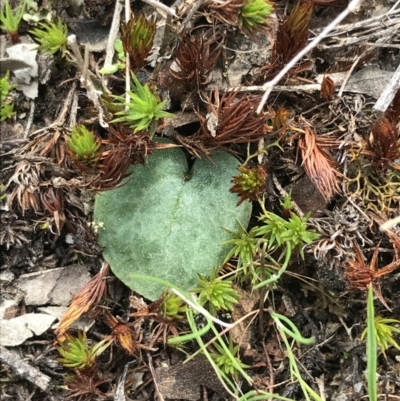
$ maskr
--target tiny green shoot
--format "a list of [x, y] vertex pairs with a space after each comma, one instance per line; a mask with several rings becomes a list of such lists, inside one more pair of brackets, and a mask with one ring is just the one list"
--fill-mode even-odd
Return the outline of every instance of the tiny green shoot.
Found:
[[259, 32], [263, 32], [267, 29], [268, 25], [269, 18], [273, 11], [273, 4], [267, 0], [247, 0], [239, 11], [239, 20], [241, 24], [243, 31], [250, 36], [252, 36]]
[[96, 344], [89, 345], [85, 331], [79, 331], [77, 337], [67, 335], [65, 340], [57, 347], [57, 350], [61, 356], [58, 360], [64, 367], [73, 369], [82, 370], [91, 367], [95, 362], [97, 358], [111, 343], [111, 339], [109, 338], [104, 339]]
[[99, 70], [100, 73], [106, 75], [114, 74], [115, 73], [119, 70], [121, 70], [125, 68], [125, 63], [126, 59], [125, 54], [123, 47], [122, 41], [120, 39], [116, 39], [114, 43], [114, 48], [117, 53], [117, 58], [119, 62], [104, 67]]
[[200, 274], [198, 280], [199, 286], [200, 287], [192, 291], [198, 293], [198, 303], [203, 306], [208, 302], [211, 314], [216, 315], [218, 310], [233, 311], [234, 305], [238, 303], [239, 295], [237, 291], [232, 286], [232, 281], [224, 280], [218, 277], [218, 270], [216, 267], [213, 271], [209, 279]]
[[38, 49], [42, 51], [48, 55], [52, 55], [60, 50], [63, 57], [65, 53], [67, 48], [67, 41], [68, 31], [67, 26], [63, 24], [60, 17], [56, 23], [52, 21], [43, 23], [39, 23], [40, 29], [38, 28], [29, 31], [35, 38], [39, 43]]
[[0, 14], [0, 25], [1, 29], [7, 32], [11, 37], [13, 43], [17, 43], [19, 41], [18, 28], [26, 8], [26, 4], [25, 0], [20, 3], [16, 9], [12, 12], [10, 5], [9, 0], [5, 0], [4, 6]]
[[184, 301], [178, 296], [167, 288], [166, 288], [163, 293], [161, 297], [161, 303], [160, 307], [163, 318], [168, 321], [177, 320], [182, 320], [186, 315], [186, 311], [187, 307]]
[[374, 297], [374, 290], [372, 284], [368, 285], [367, 302], [367, 345], [366, 349], [367, 359], [367, 380], [369, 400], [372, 401], [378, 401], [377, 382], [377, 342], [375, 320]]
[[93, 132], [89, 131], [84, 125], [78, 125], [72, 128], [72, 134], [67, 143], [69, 149], [77, 161], [82, 162], [89, 164], [93, 163], [98, 160], [101, 145], [100, 141], [94, 136]]
[[17, 87], [17, 85], [9, 83], [9, 77], [11, 72], [7, 71], [6, 75], [0, 79], [0, 121], [3, 121], [15, 115], [14, 106], [13, 104], [8, 102], [7, 99], [11, 90]]
[[[233, 346], [232, 335], [229, 335], [229, 344], [227, 349], [220, 345], [216, 342], [213, 344], [218, 352], [210, 354], [212, 358], [215, 362], [219, 369], [220, 369], [227, 375], [232, 375], [237, 381], [239, 372], [236, 367], [238, 364], [243, 369], [250, 367], [242, 362], [237, 357], [239, 345]], [[231, 359], [233, 355], [234, 360]]]
[[221, 245], [228, 245], [233, 246], [231, 250], [228, 254], [223, 264], [229, 261], [230, 258], [234, 257], [238, 257], [238, 268], [243, 268], [246, 272], [247, 267], [253, 263], [253, 258], [257, 250], [260, 240], [257, 236], [257, 231], [253, 228], [248, 232], [242, 225], [238, 220], [237, 223], [238, 231], [235, 232], [225, 229], [233, 238], [223, 242], [222, 241]]
[[[384, 318], [381, 316], [376, 316], [374, 324], [375, 324], [375, 335], [377, 343], [382, 353], [386, 358], [386, 352], [389, 347], [393, 347], [400, 351], [400, 346], [398, 342], [392, 337], [394, 333], [400, 334], [400, 329], [392, 325], [396, 324], [400, 324], [400, 320], [389, 318]], [[366, 328], [363, 332], [361, 336], [361, 340], [363, 340], [367, 333], [368, 329]]]
[[133, 82], [132, 83], [133, 91], [128, 92], [130, 100], [127, 104], [124, 96], [112, 96], [119, 104], [121, 110], [115, 114], [121, 117], [118, 117], [111, 122], [122, 122], [134, 128], [134, 133], [141, 131], [149, 130], [151, 134], [154, 134], [158, 119], [165, 118], [175, 118], [174, 115], [163, 110], [163, 109], [167, 102], [166, 100], [159, 102], [158, 98], [150, 89], [149, 84], [142, 85], [134, 74], [132, 73]]

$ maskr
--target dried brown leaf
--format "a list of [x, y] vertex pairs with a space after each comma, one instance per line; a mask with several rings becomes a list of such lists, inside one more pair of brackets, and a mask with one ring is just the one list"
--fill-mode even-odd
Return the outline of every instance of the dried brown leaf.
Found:
[[201, 36], [190, 37], [186, 35], [182, 37], [182, 41], [175, 54], [175, 61], [180, 71], [171, 68], [169, 69], [172, 76], [184, 82], [188, 88], [200, 90], [209, 84], [208, 77], [213, 69], [221, 51], [221, 47], [217, 45], [212, 52], [210, 42], [205, 42]]
[[301, 151], [304, 169], [309, 177], [322, 194], [327, 200], [331, 199], [333, 195], [339, 192], [340, 188], [338, 178], [339, 173], [335, 168], [335, 163], [334, 161], [323, 147], [319, 146], [317, 142], [317, 135], [306, 126], [304, 129], [304, 134], [299, 139], [299, 147]]
[[335, 85], [332, 79], [328, 76], [324, 76], [323, 80], [321, 84], [321, 93], [323, 98], [327, 100], [331, 100], [334, 94], [335, 90]]
[[200, 130], [193, 136], [193, 141], [200, 141], [206, 149], [215, 148], [232, 144], [255, 142], [264, 137], [267, 131], [267, 123], [268, 115], [264, 113], [257, 116], [256, 109], [260, 100], [260, 96], [255, 96], [245, 95], [237, 98], [239, 92], [233, 92], [225, 93], [220, 98], [218, 89], [216, 89], [207, 100], [207, 115], [204, 117], [198, 110], [196, 113], [199, 118], [201, 126]]
[[74, 296], [67, 311], [61, 320], [59, 325], [55, 332], [58, 338], [59, 337], [63, 336], [73, 323], [82, 315], [90, 311], [100, 300], [104, 295], [106, 291], [106, 283], [105, 278], [109, 271], [109, 264], [104, 263], [99, 273], [93, 277], [79, 293]]
[[400, 167], [394, 163], [396, 159], [400, 158], [400, 139], [398, 130], [395, 124], [385, 117], [381, 117], [372, 127], [370, 137], [366, 140], [367, 146], [363, 153], [367, 155], [368, 158], [370, 158], [373, 165], [382, 169], [385, 169], [389, 166], [400, 170]]

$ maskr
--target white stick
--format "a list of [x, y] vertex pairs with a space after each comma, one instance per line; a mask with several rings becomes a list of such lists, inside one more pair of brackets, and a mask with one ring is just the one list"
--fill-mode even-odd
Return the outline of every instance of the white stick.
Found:
[[[103, 67], [109, 67], [112, 63], [115, 51], [114, 48], [114, 43], [118, 36], [120, 25], [120, 18], [123, 5], [120, 0], [116, 0], [113, 18], [112, 23], [109, 34], [106, 51], [105, 59]], [[103, 75], [103, 84], [105, 88], [107, 87], [108, 77], [107, 75]]]
[[170, 290], [184, 301], [191, 307], [196, 310], [205, 317], [210, 319], [215, 323], [227, 328], [231, 328], [235, 325], [232, 323], [228, 323], [224, 322], [217, 318], [213, 316], [205, 309], [199, 305], [196, 304], [189, 299], [187, 298], [178, 291], [173, 288]]
[[145, 2], [160, 10], [161, 10], [175, 17], [176, 15], [176, 14], [175, 10], [169, 7], [158, 1], [154, 0], [142, 0]]
[[360, 0], [352, 0], [348, 5], [346, 9], [340, 14], [327, 26], [323, 30], [320, 34], [316, 37], [305, 47], [301, 51], [295, 55], [291, 61], [285, 66], [275, 78], [268, 82], [263, 85], [265, 92], [263, 96], [257, 109], [257, 113], [260, 114], [273, 88], [298, 61], [315, 47], [325, 38], [327, 34], [331, 31], [348, 15], [355, 10]]
[[374, 111], [384, 113], [387, 109], [395, 96], [397, 91], [400, 87], [400, 63], [398, 67], [394, 73], [389, 82], [381, 94], [379, 98], [375, 104], [373, 108]]
[[380, 226], [380, 231], [384, 231], [388, 230], [392, 228], [397, 224], [400, 224], [400, 216], [398, 216], [394, 218], [387, 221]]
[[[130, 97], [129, 93], [131, 88], [130, 85], [131, 74], [130, 73], [130, 57], [127, 51], [125, 54], [125, 85], [126, 95], [125, 93], [126, 102], [125, 111], [128, 112], [129, 110]], [[130, 1], [129, 0], [125, 0], [125, 24], [127, 25], [130, 19], [131, 15]]]

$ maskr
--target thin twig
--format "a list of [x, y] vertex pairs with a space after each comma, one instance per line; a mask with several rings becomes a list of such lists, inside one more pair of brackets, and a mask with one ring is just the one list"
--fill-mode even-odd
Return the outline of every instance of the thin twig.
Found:
[[[272, 174], [272, 179], [274, 184], [282, 197], [284, 198], [289, 196], [289, 193], [283, 188], [275, 175], [276, 174]], [[292, 206], [295, 211], [299, 216], [299, 217], [304, 218], [305, 216], [305, 214], [304, 213], [293, 199], [291, 199]]]
[[29, 131], [32, 125], [34, 117], [35, 106], [35, 102], [36, 101], [32, 100], [30, 106], [30, 110], [28, 119], [24, 132], [24, 139], [27, 139], [29, 135]]
[[171, 8], [160, 2], [155, 0], [143, 0], [143, 1], [156, 8], [165, 12], [166, 13], [175, 17], [176, 15], [175, 9]]
[[[112, 63], [115, 51], [114, 45], [119, 33], [120, 25], [121, 13], [123, 6], [120, 0], [116, 0], [113, 18], [109, 33], [104, 64], [103, 68], [109, 67]], [[107, 85], [109, 76], [106, 74], [104, 74], [102, 83], [104, 88], [107, 88]]]
[[213, 316], [205, 309], [199, 305], [196, 304], [182, 294], [178, 291], [173, 288], [172, 287], [171, 291], [178, 296], [183, 300], [191, 307], [195, 310], [197, 311], [205, 317], [222, 326], [227, 328], [231, 328], [235, 325], [233, 324], [224, 322], [217, 318]]
[[[126, 102], [125, 111], [128, 112], [129, 110], [130, 97], [129, 93], [131, 88], [130, 85], [130, 57], [127, 51], [125, 54], [125, 92], [126, 90], [125, 96]], [[131, 17], [131, 15], [130, 0], [125, 0], [125, 24], [127, 25]]]
[[0, 345], [0, 361], [13, 369], [13, 371], [21, 377], [29, 381], [37, 386], [42, 390], [45, 391], [47, 390], [51, 380], [51, 378], [41, 372], [36, 368], [30, 365], [25, 362], [15, 354], [11, 352], [6, 348]]
[[[392, 8], [392, 10], [377, 16], [364, 20], [348, 24], [338, 25], [335, 30], [326, 36], [326, 38], [342, 35], [349, 35], [350, 32], [354, 30], [358, 30], [362, 28], [369, 29], [382, 27], [382, 19], [387, 17], [388, 21], [386, 26], [397, 23], [397, 18], [389, 19], [389, 17], [393, 17], [393, 14], [399, 14], [400, 10], [396, 10]], [[316, 29], [317, 33], [320, 29]]]
[[146, 352], [148, 359], [148, 364], [150, 372], [153, 378], [153, 382], [155, 389], [155, 393], [157, 397], [160, 401], [164, 401], [164, 399], [160, 390], [156, 374], [154, 368], [151, 355], [149, 352]]
[[338, 97], [341, 97], [348, 81], [350, 78], [352, 73], [358, 64], [361, 59], [366, 53], [366, 51], [365, 51], [357, 57], [353, 63], [351, 67], [346, 74], [346, 76], [342, 83], [342, 84], [338, 93]]
[[[270, 373], [270, 377], [268, 383], [268, 392], [273, 393], [274, 389], [274, 383], [275, 379], [273, 367], [268, 352], [265, 342], [262, 343], [267, 362], [267, 365]], [[271, 401], [274, 401], [274, 399], [271, 399]]]
[[[263, 317], [264, 317], [263, 313], [264, 309], [265, 296], [267, 291], [267, 286], [263, 286], [260, 291], [259, 310], [259, 327], [260, 335], [264, 337], [264, 322]], [[264, 243], [260, 248], [260, 265], [261, 281], [265, 281], [266, 279], [265, 257], [265, 248], [267, 244]]]
[[124, 367], [124, 368], [123, 372], [118, 381], [118, 384], [114, 394], [114, 399], [117, 400], [126, 400], [125, 393], [126, 375], [127, 377], [128, 370], [130, 366], [131, 365], [138, 362], [134, 360], [127, 363]]
[[393, 100], [395, 96], [397, 91], [400, 87], [400, 63], [393, 75], [388, 84], [383, 91], [381, 95], [373, 107], [374, 111], [384, 113], [387, 109]]
[[92, 101], [98, 112], [98, 116], [99, 122], [102, 127], [107, 128], [106, 116], [109, 114], [102, 102], [100, 97], [101, 93], [97, 90], [92, 81], [89, 75], [90, 74], [86, 74], [87, 69], [85, 65], [85, 62], [78, 47], [76, 35], [72, 34], [68, 36], [68, 44], [72, 51], [74, 55], [78, 65], [78, 67], [82, 75], [80, 79], [81, 83], [86, 89], [88, 98]]
[[191, 9], [179, 28], [178, 33], [182, 32], [193, 16], [196, 11], [202, 6], [205, 1], [206, 0], [197, 0], [194, 5], [192, 5]]
[[334, 19], [331, 23], [327, 25], [321, 33], [316, 37], [305, 47], [301, 51], [295, 55], [291, 61], [270, 81], [263, 85], [265, 92], [263, 96], [257, 109], [257, 113], [260, 114], [271, 92], [273, 87], [284, 77], [291, 68], [293, 68], [298, 61], [320, 43], [327, 35], [330, 32], [346, 17], [355, 10], [360, 0], [352, 0], [348, 5], [346, 9]]

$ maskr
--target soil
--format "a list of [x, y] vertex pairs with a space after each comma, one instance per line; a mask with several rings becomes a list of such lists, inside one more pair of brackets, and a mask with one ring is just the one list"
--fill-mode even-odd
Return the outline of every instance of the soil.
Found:
[[[243, 96], [254, 111], [245, 118], [250, 121], [263, 93], [262, 84], [275, 77], [288, 61], [346, 8], [347, 2], [340, 1], [315, 1], [304, 42], [300, 34], [286, 42], [276, 33], [296, 5], [293, 1], [276, 3], [269, 29], [250, 37], [234, 23], [228, 24], [217, 11], [201, 6], [184, 26], [185, 17], [199, 2], [183, 1], [170, 21], [170, 37], [162, 44], [166, 15], [158, 13], [155, 46], [161, 47], [158, 61], [141, 67], [135, 72], [141, 81], [150, 83], [177, 118], [160, 121], [155, 135], [165, 135], [184, 148], [189, 159], [206, 156], [218, 147], [234, 154], [242, 163], [264, 145], [268, 150], [251, 159], [246, 167], [256, 170], [261, 167], [265, 177], [258, 196], [263, 196], [266, 209], [286, 219], [282, 199], [290, 192], [294, 206], [293, 213], [303, 217], [310, 213], [309, 228], [321, 237], [304, 247], [304, 259], [296, 252], [278, 283], [261, 291], [253, 290], [250, 282], [237, 280], [234, 285], [240, 296], [239, 303], [230, 314], [220, 313], [218, 317], [233, 323], [248, 315], [231, 333], [251, 381], [237, 380], [238, 392], [265, 391], [294, 400], [306, 399], [299, 383], [291, 374], [287, 351], [270, 315], [271, 310], [291, 319], [304, 337], [314, 337], [313, 345], [292, 344], [302, 378], [323, 400], [346, 401], [368, 399], [366, 341], [360, 338], [367, 324], [367, 286], [373, 283], [375, 294], [375, 315], [400, 320], [400, 244], [400, 225], [381, 232], [380, 225], [400, 214], [400, 91], [380, 113], [372, 109], [387, 86], [396, 94], [396, 84], [389, 81], [400, 64], [400, 7], [387, 14], [395, 2], [380, 0], [366, 0], [283, 77], [271, 93], [263, 110], [263, 119], [256, 133], [229, 134], [226, 143], [221, 138], [222, 124], [212, 136], [207, 132], [207, 105], [232, 92], [239, 101]], [[38, 2], [38, 11], [61, 19], [77, 37], [83, 55], [85, 45], [88, 50], [88, 72], [82, 71], [70, 47], [65, 55], [37, 56], [39, 71], [28, 83], [37, 82], [37, 94], [30, 97], [18, 88], [11, 93], [17, 115], [1, 123], [0, 168], [1, 197], [0, 210], [0, 283], [1, 341], [0, 390], [2, 399], [27, 401], [84, 400], [209, 400], [232, 399], [201, 352], [186, 365], [183, 350], [165, 344], [165, 337], [189, 331], [187, 320], [168, 322], [160, 318], [160, 303], [148, 303], [115, 278], [103, 258], [93, 221], [93, 204], [96, 193], [117, 186], [126, 172], [119, 157], [107, 162], [107, 155], [125, 146], [128, 163], [142, 163], [157, 147], [148, 134], [132, 136], [128, 128], [110, 122], [109, 114], [97, 108], [84, 77], [86, 73], [96, 88], [117, 95], [124, 94], [124, 69], [110, 76], [106, 85], [99, 71], [103, 64], [116, 2], [109, 0]], [[86, 328], [88, 338], [95, 342], [112, 336], [113, 342], [91, 368], [81, 371], [61, 365], [57, 349], [66, 332], [54, 331], [74, 296], [82, 296], [83, 305], [93, 302], [69, 332], [76, 335], [76, 328]], [[378, 352], [377, 389], [380, 400], [400, 400], [400, 335], [394, 332], [394, 345]], [[198, 72], [186, 80], [171, 73], [183, 35], [202, 37], [210, 53], [198, 69], [205, 75], [205, 83]], [[102, 141], [102, 154], [97, 165], [86, 166], [76, 160], [66, 144], [73, 125], [84, 124]], [[132, 2], [132, 13], [152, 16], [155, 8], [143, 2]], [[28, 22], [20, 23], [20, 42], [33, 43]], [[262, 210], [254, 197], [248, 197], [254, 204], [249, 230], [256, 225]], [[2, 35], [0, 57], [3, 63], [12, 44], [7, 34]], [[196, 342], [187, 342], [184, 349], [188, 356], [200, 348]], [[237, 264], [235, 257], [222, 270], [231, 273]], [[32, 328], [33, 321], [16, 321], [33, 315], [40, 327]], [[205, 320], [198, 315], [196, 323], [201, 327]], [[122, 345], [122, 334], [132, 346]], [[211, 341], [212, 335], [206, 334], [203, 342]], [[119, 177], [110, 167], [114, 161]], [[24, 338], [23, 327], [31, 330]], [[218, 53], [215, 64], [209, 58]]]

